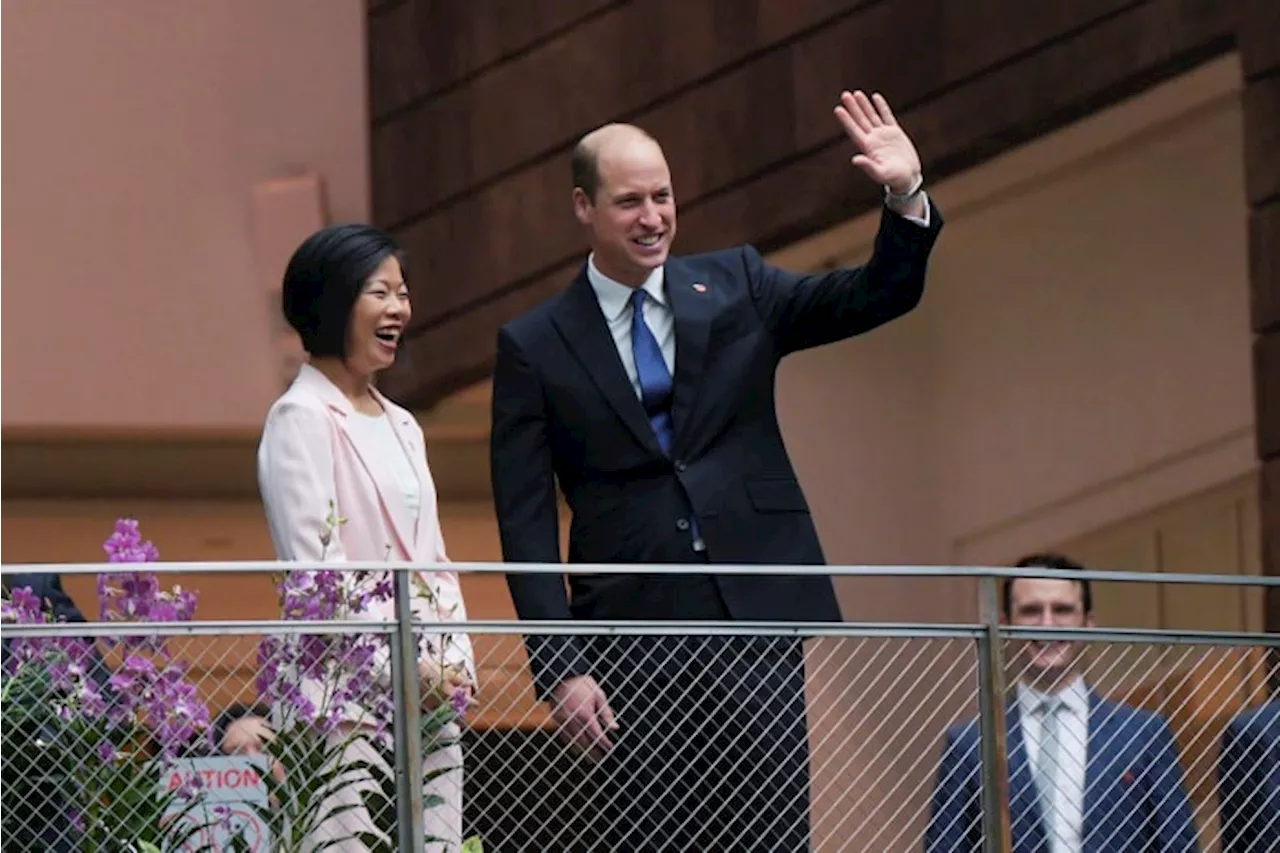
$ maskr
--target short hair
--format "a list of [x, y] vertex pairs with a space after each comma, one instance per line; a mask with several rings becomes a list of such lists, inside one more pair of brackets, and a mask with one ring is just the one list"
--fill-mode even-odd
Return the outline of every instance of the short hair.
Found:
[[581, 188], [589, 200], [594, 203], [599, 187], [600, 180], [598, 167], [599, 163], [598, 152], [595, 145], [589, 143], [586, 136], [574, 147], [571, 158], [571, 174], [574, 188]]
[[[1034, 567], [1058, 570], [1085, 571], [1084, 566], [1062, 554], [1050, 552], [1039, 552], [1026, 555], [1016, 562], [1015, 567], [1019, 568]], [[1012, 584], [1019, 578], [1006, 576], [1002, 585], [1002, 600], [1003, 612], [1006, 617], [1010, 616], [1012, 604]], [[1091, 584], [1088, 579], [1082, 578], [1076, 581], [1082, 588], [1082, 601], [1085, 615], [1092, 615], [1093, 605]]]
[[571, 157], [571, 175], [574, 187], [581, 189], [593, 204], [600, 188], [599, 159], [600, 140], [602, 136], [619, 132], [636, 134], [658, 146], [657, 140], [650, 133], [639, 127], [627, 124], [612, 123], [604, 125], [584, 135], [574, 147]]
[[404, 265], [404, 252], [393, 238], [381, 230], [367, 224], [351, 223], [326, 227], [312, 234], [296, 249], [285, 270], [282, 285], [282, 307], [285, 318], [301, 339], [304, 350], [313, 357], [346, 357], [346, 338], [352, 310], [367, 280], [388, 257], [394, 256]]

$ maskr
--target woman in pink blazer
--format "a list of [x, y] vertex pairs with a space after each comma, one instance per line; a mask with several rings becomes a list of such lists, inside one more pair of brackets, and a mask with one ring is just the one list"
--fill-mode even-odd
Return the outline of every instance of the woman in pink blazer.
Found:
[[[439, 522], [436, 491], [426, 460], [424, 434], [412, 415], [380, 394], [373, 386], [375, 375], [391, 366], [411, 314], [400, 249], [389, 236], [372, 227], [358, 224], [328, 227], [307, 238], [291, 259], [283, 280], [283, 311], [309, 356], [289, 389], [275, 402], [268, 413], [258, 453], [259, 484], [277, 557], [287, 561], [384, 561], [424, 565], [411, 580], [417, 621], [444, 622], [467, 618], [457, 575], [440, 565], [448, 562]], [[474, 695], [476, 668], [468, 636], [444, 630], [428, 634], [420, 665], [421, 694], [427, 709], [462, 690], [465, 699]], [[429, 850], [456, 850], [462, 835], [462, 747], [454, 745], [426, 756], [423, 773], [456, 767], [428, 781], [425, 791], [445, 800], [426, 811], [426, 834], [446, 842]], [[349, 805], [356, 806], [324, 821], [312, 839], [315, 847], [360, 831], [374, 831], [355, 787], [349, 787], [325, 805], [323, 812]], [[369, 744], [374, 723], [367, 707], [351, 701], [339, 711], [343, 722], [331, 736], [348, 742], [344, 761], [368, 760], [385, 767]], [[313, 702], [323, 701], [323, 685], [303, 683], [302, 692]], [[391, 602], [355, 618], [390, 617]], [[389, 670], [385, 654], [379, 662], [379, 680], [388, 684]], [[351, 841], [328, 850], [363, 851], [365, 845]], [[452, 724], [443, 736], [455, 742], [459, 730]], [[331, 527], [334, 509], [343, 522]]]

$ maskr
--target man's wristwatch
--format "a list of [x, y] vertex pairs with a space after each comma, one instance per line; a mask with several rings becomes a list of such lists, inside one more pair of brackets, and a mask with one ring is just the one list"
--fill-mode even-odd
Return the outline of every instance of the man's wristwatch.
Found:
[[917, 174], [916, 178], [908, 190], [904, 193], [894, 193], [888, 185], [884, 185], [884, 193], [885, 203], [894, 206], [900, 206], [908, 204], [916, 198], [922, 191], [924, 182], [922, 174]]

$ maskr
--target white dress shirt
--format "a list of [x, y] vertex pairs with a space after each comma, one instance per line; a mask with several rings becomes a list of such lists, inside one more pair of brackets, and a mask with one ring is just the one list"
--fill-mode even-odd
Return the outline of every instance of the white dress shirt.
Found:
[[[1084, 799], [1088, 745], [1089, 691], [1082, 677], [1078, 676], [1056, 695], [1063, 703], [1058, 710], [1059, 734], [1059, 763], [1056, 786], [1049, 811], [1044, 817], [1044, 827], [1051, 853], [1082, 853]], [[1019, 683], [1016, 688], [1020, 723], [1033, 779], [1038, 769], [1043, 739], [1042, 702], [1049, 695]]]
[[[587, 275], [608, 326], [627, 376], [638, 398], [642, 397], [631, 340], [632, 312], [629, 301], [635, 290], [603, 274], [595, 264], [594, 253], [588, 258]], [[653, 269], [641, 287], [649, 294], [644, 303], [644, 318], [660, 346], [666, 366], [674, 378], [676, 352], [674, 316], [666, 297], [663, 267]], [[924, 218], [903, 215], [906, 220], [928, 228], [930, 213], [926, 197]]]
[[[599, 271], [592, 255], [588, 260], [587, 275], [609, 328], [626, 374], [638, 398], [642, 395], [632, 344], [632, 327], [633, 313], [630, 302], [634, 289], [608, 277]], [[665, 293], [663, 267], [653, 269], [641, 287], [648, 293], [644, 305], [644, 318], [660, 347], [668, 370], [674, 378], [675, 346], [674, 316]]]

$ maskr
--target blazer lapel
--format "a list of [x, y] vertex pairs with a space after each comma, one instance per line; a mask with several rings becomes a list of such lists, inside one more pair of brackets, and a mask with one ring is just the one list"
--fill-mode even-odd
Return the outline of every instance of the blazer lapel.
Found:
[[[394, 474], [385, 463], [377, 447], [372, 446], [361, 431], [351, 429], [351, 418], [360, 416], [346, 397], [321, 373], [308, 365], [304, 365], [298, 377], [315, 391], [334, 414], [334, 418], [339, 430], [370, 477], [391, 529], [404, 553], [412, 556], [414, 540], [409, 534], [411, 523], [416, 523], [416, 519], [410, 519], [409, 511], [399, 490], [394, 485], [396, 481]], [[401, 430], [395, 422], [395, 415], [384, 404], [384, 409], [392, 420], [393, 430], [401, 437]], [[374, 391], [380, 402], [385, 401]]]
[[1015, 700], [1006, 706], [1006, 748], [1008, 752], [1009, 792], [1011, 834], [1015, 851], [1047, 851], [1047, 838], [1037, 790], [1032, 773], [1022, 731], [1019, 706]]
[[642, 405], [626, 375], [614, 341], [587, 277], [585, 266], [567, 291], [553, 316], [553, 320], [566, 344], [585, 369], [607, 402], [638, 441], [648, 450], [659, 457], [665, 455], [658, 444]]
[[697, 280], [693, 272], [677, 259], [672, 259], [666, 264], [664, 272], [665, 291], [674, 316], [676, 345], [672, 414], [674, 432], [673, 455], [678, 456], [687, 444], [688, 436], [694, 434], [692, 420], [703, 374], [711, 325], [714, 316], [715, 296], [705, 281]]

